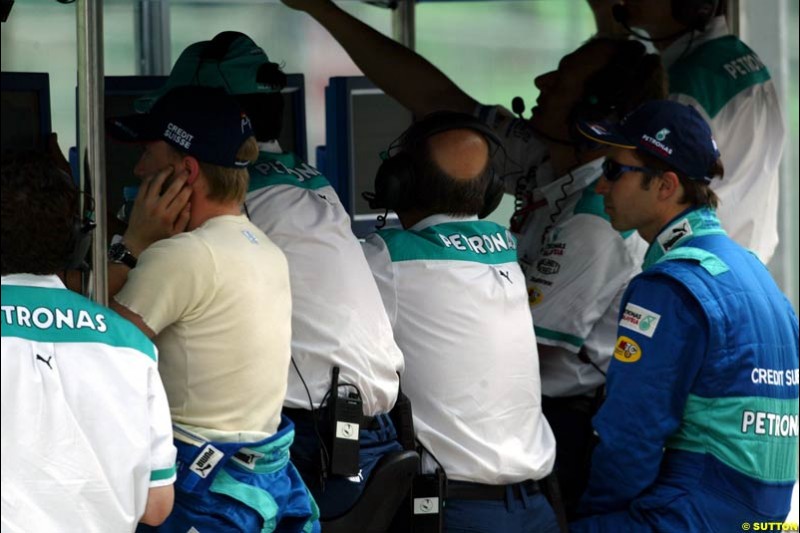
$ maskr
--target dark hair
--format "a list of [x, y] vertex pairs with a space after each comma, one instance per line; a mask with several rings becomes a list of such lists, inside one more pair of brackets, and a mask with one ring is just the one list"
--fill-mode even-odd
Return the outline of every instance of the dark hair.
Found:
[[[245, 112], [251, 119], [256, 139], [261, 142], [266, 142], [279, 139], [283, 124], [284, 97], [279, 91], [272, 93], [258, 93], [239, 95], [235, 95], [236, 100]], [[261, 66], [256, 77], [259, 84], [266, 85], [277, 88], [282, 88], [286, 86], [287, 78], [277, 63], [268, 63]]]
[[646, 101], [666, 98], [668, 91], [667, 76], [660, 58], [657, 54], [648, 54], [644, 45], [637, 41], [606, 38], [596, 38], [585, 43], [578, 50], [594, 47], [606, 47], [610, 49], [610, 56], [608, 61], [601, 69], [589, 76], [585, 83], [582, 97], [572, 110], [573, 120], [597, 120], [620, 119]]
[[74, 243], [74, 232], [79, 220], [78, 211], [79, 194], [70, 177], [60, 170], [44, 153], [32, 151], [3, 152], [2, 159], [0, 202], [1, 210], [0, 233], [2, 237], [1, 269], [3, 275], [18, 273], [53, 274], [65, 268], [72, 254]]
[[[717, 208], [720, 202], [719, 198], [706, 182], [691, 179], [685, 174], [652, 155], [636, 150], [637, 157], [641, 159], [645, 166], [661, 173], [671, 171], [677, 175], [684, 190], [683, 198], [679, 199], [681, 203], [688, 204], [694, 207], [705, 207]], [[724, 175], [724, 168], [721, 159], [717, 159], [707, 173], [709, 177], [722, 179]], [[643, 188], [648, 188], [651, 181], [656, 174], [645, 174], [642, 183]]]
[[434, 161], [430, 146], [430, 137], [422, 142], [405, 148], [411, 157], [414, 171], [408, 187], [408, 208], [430, 213], [471, 216], [476, 215], [483, 210], [486, 191], [491, 178], [491, 158], [489, 153], [485, 166], [477, 175], [469, 179], [458, 179], [448, 174]]

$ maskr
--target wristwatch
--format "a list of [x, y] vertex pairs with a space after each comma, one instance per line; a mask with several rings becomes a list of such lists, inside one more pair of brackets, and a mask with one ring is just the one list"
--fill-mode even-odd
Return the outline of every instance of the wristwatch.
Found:
[[124, 264], [125, 265], [132, 269], [137, 265], [137, 259], [130, 251], [123, 242], [118, 242], [111, 245], [108, 250], [108, 257], [111, 262]]

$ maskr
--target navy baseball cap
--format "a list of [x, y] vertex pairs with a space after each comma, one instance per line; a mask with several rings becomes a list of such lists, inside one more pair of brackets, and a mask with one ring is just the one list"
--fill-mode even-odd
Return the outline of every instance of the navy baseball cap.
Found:
[[241, 109], [237, 102], [222, 89], [199, 86], [185, 86], [172, 89], [156, 102], [149, 112], [108, 119], [106, 125], [108, 133], [113, 139], [124, 142], [144, 143], [163, 140], [177, 149], [194, 157], [199, 161], [230, 168], [245, 168], [250, 162], [237, 160], [236, 155], [242, 144], [253, 134], [252, 125], [249, 118]]
[[665, 100], [653, 100], [641, 105], [617, 123], [605, 121], [579, 121], [578, 129], [584, 136], [599, 143], [629, 149], [636, 149], [653, 156], [666, 163], [690, 179], [709, 183], [712, 177], [707, 175], [720, 155], [709, 125], [694, 108], [677, 102]]

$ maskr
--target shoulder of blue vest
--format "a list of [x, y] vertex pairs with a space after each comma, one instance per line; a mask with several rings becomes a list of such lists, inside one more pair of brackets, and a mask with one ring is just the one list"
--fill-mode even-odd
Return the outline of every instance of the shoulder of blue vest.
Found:
[[717, 276], [729, 270], [728, 265], [714, 253], [704, 249], [688, 246], [681, 246], [670, 250], [661, 257], [656, 264], [668, 261], [684, 260], [696, 263], [712, 276]]
[[751, 49], [735, 36], [730, 35], [711, 40], [701, 45], [689, 55], [677, 61], [669, 70], [669, 94], [685, 94], [696, 100], [712, 120], [727, 103], [744, 90], [752, 86], [766, 82], [770, 79], [769, 71], [757, 55]]

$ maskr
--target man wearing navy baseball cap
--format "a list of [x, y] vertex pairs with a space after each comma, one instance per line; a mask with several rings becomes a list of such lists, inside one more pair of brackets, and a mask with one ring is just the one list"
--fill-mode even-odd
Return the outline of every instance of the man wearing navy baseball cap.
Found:
[[234, 99], [223, 90], [204, 87], [176, 87], [165, 93], [146, 114], [109, 119], [109, 134], [119, 141], [144, 143], [144, 152], [133, 172], [143, 179], [123, 242], [110, 248], [109, 283], [111, 307], [134, 323], [156, 343], [160, 355], [159, 368], [170, 405], [179, 464], [174, 510], [159, 531], [233, 531], [273, 531], [285, 519], [311, 532], [317, 512], [297, 471], [287, 460], [294, 435], [292, 423], [281, 416], [290, 359], [291, 302], [288, 266], [284, 254], [241, 211], [249, 180], [247, 166], [259, 155], [250, 120]]
[[641, 273], [633, 279], [622, 299], [614, 357], [609, 368], [607, 400], [592, 422], [600, 441], [593, 453], [591, 479], [582, 501], [583, 519], [571, 524], [571, 531], [732, 531], [754, 521], [782, 522], [787, 516], [797, 469], [798, 423], [798, 322], [791, 306], [757, 258], [728, 237], [715, 215], [716, 197], [709, 187], [710, 180], [723, 176], [719, 153], [709, 127], [693, 108], [672, 101], [654, 101], [641, 106], [617, 124], [582, 122], [578, 129], [592, 140], [611, 146], [597, 190], [604, 198], [606, 211], [617, 231], [636, 230], [650, 244]]

